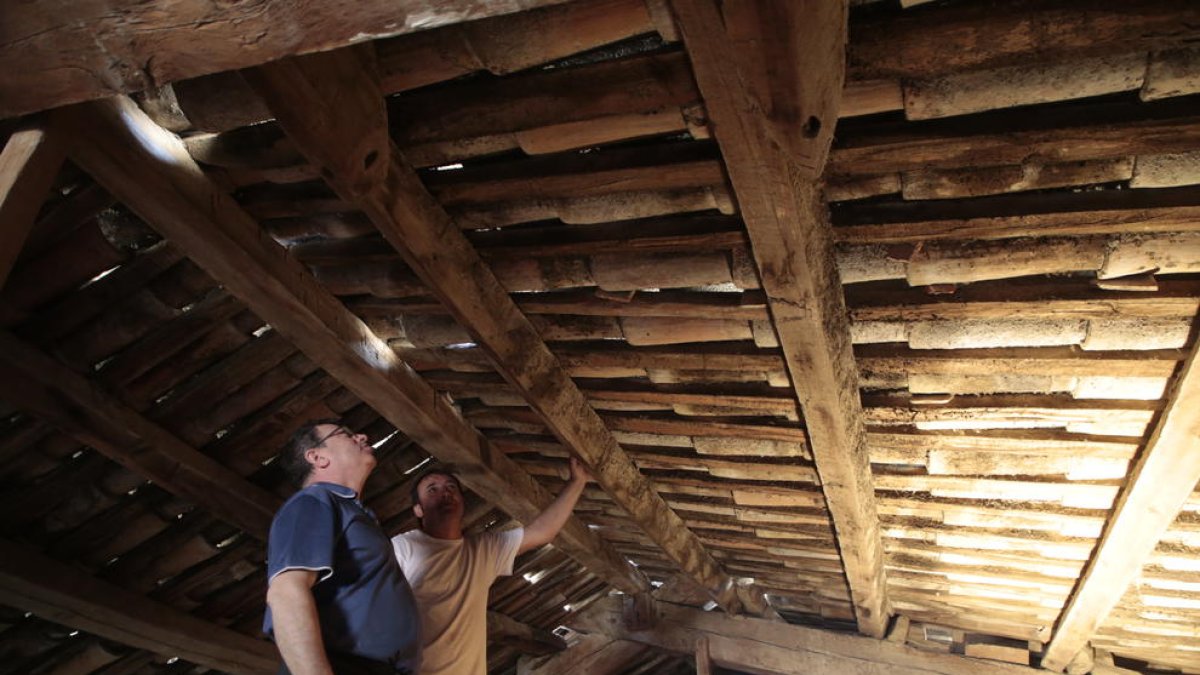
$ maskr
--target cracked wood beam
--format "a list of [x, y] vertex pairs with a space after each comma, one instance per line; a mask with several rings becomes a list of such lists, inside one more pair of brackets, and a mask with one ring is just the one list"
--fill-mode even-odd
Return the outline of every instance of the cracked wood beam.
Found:
[[1175, 520], [1200, 479], [1200, 368], [1196, 363], [1200, 347], [1199, 341], [1179, 371], [1164, 408], [1144, 448], [1130, 471], [1100, 540], [1060, 618], [1041, 662], [1042, 667], [1054, 671], [1062, 671], [1087, 644], [1132, 583], [1137, 579], [1159, 542]]
[[[269, 237], [243, 209], [205, 176], [177, 137], [157, 126], [127, 98], [121, 97], [57, 110], [54, 119], [71, 143], [70, 157], [118, 199], [159, 232], [328, 373], [405, 434], [441, 460], [459, 465], [463, 482], [483, 498], [520, 520], [532, 519], [553, 501], [551, 496], [517, 464], [492, 447], [458, 412], [408, 366], [376, 335]], [[558, 539], [563, 549], [613, 586], [627, 592], [640, 592], [649, 585], [644, 576], [608, 547], [578, 519], [571, 518]]]
[[369, 50], [347, 49], [279, 61], [244, 73], [253, 88], [262, 96], [286, 133], [342, 199], [360, 208], [458, 321], [488, 354], [499, 372], [544, 419], [549, 429], [590, 468], [596, 480], [675, 564], [707, 590], [724, 610], [734, 613], [742, 609], [731, 579], [636, 467], [549, 348], [445, 210], [426, 189], [389, 137], [387, 112]]
[[513, 647], [525, 654], [538, 655], [546, 655], [563, 651], [567, 646], [564, 640], [553, 632], [528, 625], [499, 612], [488, 610], [487, 615], [487, 637], [490, 641]]
[[803, 411], [814, 459], [835, 527], [861, 633], [882, 638], [889, 619], [880, 529], [871, 477], [846, 308], [833, 254], [831, 227], [818, 182], [829, 151], [843, 81], [848, 9], [845, 1], [724, 3], [725, 16], [713, 0], [673, 0], [673, 8], [742, 213], [787, 366]]
[[118, 400], [108, 391], [6, 331], [0, 331], [0, 398], [59, 429], [116, 462], [173, 493], [205, 509], [258, 539], [265, 541], [273, 514], [282, 502], [278, 497], [256, 486]]
[[0, 153], [0, 288], [2, 288], [34, 224], [39, 209], [45, 200], [64, 158], [60, 145], [41, 125], [21, 129], [13, 133]]
[[0, 540], [0, 604], [34, 613], [41, 618], [90, 633], [102, 638], [159, 654], [167, 658], [174, 657], [219, 671], [250, 674], [275, 673], [280, 665], [274, 645], [181, 612], [171, 607], [84, 574], [78, 569], [6, 540]]
[[256, 3], [215, 3], [204, 0], [178, 0], [165, 7], [136, 0], [119, 0], [101, 3], [70, 3], [64, 2], [6, 3], [0, 14], [0, 58], [6, 75], [0, 82], [0, 118], [118, 94], [141, 91], [186, 78], [252, 66], [295, 54], [314, 52], [451, 24], [557, 4], [564, 0], [362, 0], [357, 2], [299, 3], [272, 0]]
[[[645, 630], [631, 630], [621, 619], [620, 598], [608, 597], [599, 600], [567, 623], [570, 627], [586, 634], [585, 639], [631, 641], [679, 654], [694, 655], [698, 641], [704, 640], [712, 663], [721, 667], [761, 674], [804, 675], [810, 673], [853, 673], [857, 675], [1036, 675], [1039, 671], [1031, 668], [943, 653], [932, 652], [888, 641], [875, 640], [860, 636], [747, 617], [732, 617], [660, 601], [654, 626]], [[543, 663], [537, 673], [571, 672], [554, 666], [558, 662], [568, 663], [573, 656], [573, 647]]]

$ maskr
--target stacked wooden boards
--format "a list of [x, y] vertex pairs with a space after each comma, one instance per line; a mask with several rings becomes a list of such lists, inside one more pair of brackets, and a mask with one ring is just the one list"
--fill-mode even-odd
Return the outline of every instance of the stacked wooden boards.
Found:
[[[1179, 2], [1063, 9], [1033, 2], [999, 8], [964, 2], [914, 8], [862, 7], [851, 16], [848, 80], [825, 180], [867, 434], [890, 610], [917, 623], [907, 637], [927, 648], [965, 648], [987, 637], [1036, 658], [1050, 640], [1169, 397], [1171, 383], [1191, 349], [1198, 300], [1196, 66]], [[576, 2], [372, 43], [394, 146], [493, 273], [646, 481], [733, 584], [760, 590], [789, 618], [839, 627], [855, 620], [855, 607], [806, 425], [756, 260], [684, 42], [663, 2]], [[109, 427], [137, 415], [247, 481], [268, 507], [285, 493], [268, 461], [298, 419], [337, 414], [382, 440], [385, 464], [367, 492], [389, 528], [408, 528], [405, 475], [432, 451], [396, 432], [397, 424], [248, 308], [248, 300], [205, 272], [72, 165], [66, 166], [3, 290], [10, 371], [29, 382], [39, 353], [58, 363], [39, 384], [9, 388], [7, 499], [14, 507], [6, 536], [50, 559], [74, 561], [103, 581], [252, 635], [261, 609], [261, 542], [228, 504], [206, 505], [157, 477], [147, 486], [136, 456], [111, 462], [88, 447], [135, 443]], [[227, 72], [178, 83], [139, 98], [152, 120], [182, 136], [192, 160], [297, 263], [455, 406], [487, 442], [554, 493], [570, 451], [482, 343], [355, 203], [333, 189], [240, 75]], [[1192, 495], [1092, 643], [1122, 659], [1194, 669], [1198, 496]], [[552, 629], [609, 586], [591, 570], [545, 550], [522, 562], [522, 575], [496, 587], [493, 609], [528, 626]], [[17, 610], [4, 640], [22, 667], [183, 669], [100, 636], [73, 635]], [[676, 578], [682, 564], [610, 491], [587, 492], [579, 516], [601, 542], [655, 583]], [[94, 388], [121, 406], [80, 426], [76, 408]], [[512, 670], [517, 650], [494, 649], [492, 670]], [[506, 522], [482, 502], [475, 511], [481, 527]], [[66, 404], [60, 392], [78, 384], [69, 370], [92, 382]], [[1022, 32], [1024, 24], [1058, 25], [1054, 38]], [[985, 24], [997, 39], [970, 42], [964, 31]]]

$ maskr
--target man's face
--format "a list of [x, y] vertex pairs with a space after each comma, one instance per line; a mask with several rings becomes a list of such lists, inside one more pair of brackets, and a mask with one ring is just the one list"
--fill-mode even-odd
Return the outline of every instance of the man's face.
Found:
[[356, 434], [343, 426], [330, 424], [323, 424], [316, 427], [316, 436], [324, 441], [316, 448], [329, 458], [332, 465], [357, 475], [361, 471], [364, 479], [376, 465], [376, 459], [373, 453], [374, 449], [364, 434]]
[[458, 481], [450, 476], [439, 474], [432, 474], [422, 479], [417, 488], [418, 503], [415, 509], [416, 515], [421, 518], [425, 526], [449, 522], [458, 525], [462, 520], [464, 509], [464, 501]]

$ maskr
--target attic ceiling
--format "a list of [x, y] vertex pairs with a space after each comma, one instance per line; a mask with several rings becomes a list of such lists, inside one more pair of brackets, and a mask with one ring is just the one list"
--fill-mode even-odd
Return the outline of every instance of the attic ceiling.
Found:
[[[470, 490], [470, 529], [505, 528], [536, 514], [560, 488], [572, 453], [597, 476], [555, 545], [525, 554], [490, 593], [489, 672], [696, 673], [715, 666], [753, 672], [825, 672], [853, 655], [889, 673], [1200, 672], [1200, 444], [1194, 355], [1200, 288], [1200, 8], [1186, 1], [718, 3], [707, 0], [359, 2], [337, 14], [181, 2], [171, 16], [131, 2], [105, 9], [51, 2], [0, 7], [0, 187], [0, 514], [0, 674], [274, 672], [275, 652], [261, 637], [266, 526], [289, 489], [271, 460], [303, 420], [337, 415], [378, 442], [379, 466], [364, 492], [390, 534], [412, 528], [407, 477], [430, 459], [455, 463]], [[622, 598], [652, 598], [660, 629], [646, 632], [619, 617]]]

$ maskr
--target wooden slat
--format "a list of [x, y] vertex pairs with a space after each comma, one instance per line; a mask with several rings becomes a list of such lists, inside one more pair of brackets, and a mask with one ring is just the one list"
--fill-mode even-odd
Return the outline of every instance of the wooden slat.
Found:
[[112, 394], [8, 333], [0, 330], [0, 395], [11, 404], [43, 419], [126, 467], [182, 497], [205, 508], [251, 535], [265, 540], [271, 519], [281, 502], [277, 497], [250, 484], [237, 474], [184, 442], [114, 398]]
[[790, 674], [850, 672], [863, 675], [1034, 675], [1032, 669], [945, 654], [933, 653], [900, 644], [782, 623], [747, 618], [735, 619], [687, 607], [660, 603], [656, 625], [646, 630], [637, 631], [627, 628], [621, 620], [619, 598], [603, 598], [569, 623], [573, 628], [617, 639], [634, 641], [682, 654], [693, 654], [697, 639], [705, 637], [714, 664], [739, 671]]
[[[318, 56], [300, 57], [263, 67], [247, 76], [290, 136], [315, 165], [326, 167], [325, 177], [344, 200], [356, 203], [488, 354], [498, 370], [529, 404], [541, 414], [549, 428], [590, 467], [597, 481], [630, 514], [632, 519], [687, 573], [708, 589], [728, 612], [740, 608], [730, 580], [695, 537], [642, 476], [505, 289], [388, 139], [387, 119], [379, 84], [365, 76], [359, 55], [350, 49]], [[360, 74], [348, 82], [348, 73]]]
[[1139, 576], [1145, 564], [1200, 480], [1200, 368], [1196, 364], [1200, 347], [1194, 347], [1171, 390], [1166, 408], [1161, 413], [1145, 448], [1137, 459], [1119, 496], [1104, 533], [1070, 602], [1061, 616], [1042, 661], [1043, 668], [1060, 671], [1069, 663], [1103, 623], [1124, 592]]
[[278, 654], [271, 644], [183, 613], [170, 607], [83, 574], [78, 568], [61, 563], [15, 543], [0, 540], [0, 602], [7, 606], [31, 612], [47, 620], [88, 632], [109, 640], [154, 652], [166, 658], [175, 657], [216, 670], [237, 673], [274, 673], [278, 667]]
[[[412, 0], [401, 3], [373, 1], [342, 5], [297, 5], [280, 1], [266, 6], [213, 5], [202, 0], [186, 0], [172, 5], [169, 10], [131, 0], [90, 5], [41, 3], [7, 7], [0, 28], [0, 59], [8, 75], [0, 86], [0, 118], [121, 93], [129, 93], [204, 74], [244, 68], [294, 54], [325, 50], [353, 43], [407, 33], [443, 25], [557, 4], [560, 0]], [[64, 12], [71, 15], [70, 22], [62, 22]]]
[[0, 288], [2, 288], [34, 223], [39, 208], [45, 199], [64, 157], [63, 152], [56, 139], [43, 128], [37, 126], [19, 130], [10, 137], [0, 153]]
[[[150, 223], [316, 363], [413, 440], [444, 461], [458, 464], [464, 483], [485, 499], [520, 519], [532, 519], [553, 500], [531, 477], [488, 444], [450, 405], [395, 356], [394, 352], [313, 279], [301, 265], [287, 256], [238, 205], [207, 179], [178, 139], [153, 124], [129, 99], [120, 98], [58, 111], [56, 121], [75, 138], [71, 157], [124, 203]], [[581, 522], [571, 519], [560, 536], [562, 547], [615, 586], [633, 593], [645, 587], [645, 578], [606, 548]]]
[[[861, 633], [881, 638], [885, 632], [888, 614], [880, 537], [845, 307], [833, 257], [831, 233], [818, 183], [832, 136], [842, 84], [847, 9], [845, 3], [765, 3], [758, 17], [722, 15], [710, 0], [678, 0], [673, 5], [749, 234], [782, 348], [803, 409], [815, 461], [835, 524]], [[761, 53], [749, 42], [737, 48], [747, 52], [740, 67], [730, 56], [729, 40], [748, 28], [762, 32]], [[791, 67], [764, 79], [754, 60], [764, 63], [784, 62]]]

